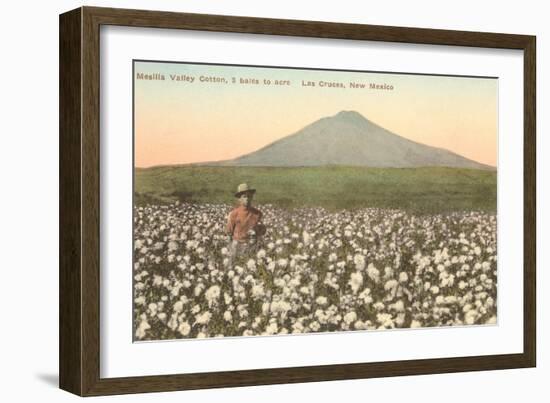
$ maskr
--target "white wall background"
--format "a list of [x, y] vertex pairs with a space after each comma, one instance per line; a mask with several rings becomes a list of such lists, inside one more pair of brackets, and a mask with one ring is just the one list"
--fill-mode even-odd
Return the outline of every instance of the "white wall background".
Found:
[[[51, 402], [77, 401], [76, 397], [58, 389], [58, 40], [58, 14], [80, 6], [81, 2], [65, 0], [53, 3], [24, 1], [5, 3], [2, 8], [0, 82], [0, 169], [2, 194], [0, 198], [0, 269], [2, 273], [0, 324], [0, 397], [7, 402], [28, 401]], [[550, 163], [543, 158], [550, 153], [550, 140], [542, 134], [549, 130], [550, 118], [543, 112], [550, 108], [548, 81], [545, 71], [550, 71], [550, 31], [543, 2], [529, 1], [516, 2], [463, 0], [459, 2], [421, 1], [394, 1], [370, 3], [362, 1], [314, 2], [281, 0], [269, 2], [239, 0], [220, 2], [212, 0], [189, 1], [145, 0], [91, 1], [90, 5], [236, 15], [480, 31], [487, 31], [537, 35], [538, 147], [538, 368], [513, 370], [285, 385], [107, 397], [100, 400], [127, 402], [177, 401], [228, 402], [332, 401], [343, 398], [401, 400], [431, 402], [497, 401], [510, 402], [525, 400], [540, 402], [547, 401], [548, 392], [543, 382], [547, 379], [550, 365], [548, 346], [550, 319], [543, 308], [549, 305], [549, 276], [544, 269], [549, 267], [550, 251], [544, 246], [550, 241], [550, 215], [544, 207], [550, 203], [550, 188], [545, 179]]]

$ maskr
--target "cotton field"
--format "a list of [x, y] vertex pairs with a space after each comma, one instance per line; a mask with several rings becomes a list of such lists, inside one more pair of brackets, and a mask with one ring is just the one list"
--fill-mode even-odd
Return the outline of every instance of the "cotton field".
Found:
[[496, 214], [472, 212], [425, 216], [414, 216], [403, 211], [368, 208], [350, 211], [329, 211], [322, 208], [280, 209], [270, 205], [259, 205], [267, 231], [250, 252], [235, 259], [230, 258], [227, 236], [224, 232], [227, 216], [232, 206], [216, 204], [152, 205], [134, 208], [134, 328], [136, 340], [266, 335], [320, 332], [485, 324], [496, 324], [497, 259]]

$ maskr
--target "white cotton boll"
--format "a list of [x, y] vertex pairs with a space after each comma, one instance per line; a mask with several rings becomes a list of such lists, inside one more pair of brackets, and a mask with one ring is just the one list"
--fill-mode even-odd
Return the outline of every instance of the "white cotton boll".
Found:
[[399, 275], [399, 282], [404, 283], [406, 283], [408, 281], [409, 277], [407, 273], [405, 272], [401, 272]]
[[356, 312], [352, 311], [345, 314], [343, 319], [346, 324], [349, 325], [357, 320], [357, 316]]
[[173, 306], [173, 311], [177, 313], [181, 313], [183, 310], [183, 302], [181, 301], [177, 301]]
[[385, 283], [384, 288], [387, 291], [395, 289], [398, 285], [398, 284], [397, 280], [393, 279], [389, 280]]
[[146, 331], [151, 328], [147, 321], [143, 320], [142, 320], [136, 330], [135, 336], [139, 339], [143, 339], [146, 335]]
[[457, 303], [457, 297], [455, 296], [447, 296], [444, 298], [444, 302], [447, 304], [452, 304]]
[[276, 267], [276, 263], [273, 261], [268, 264], [267, 269], [271, 272], [273, 272], [274, 271]]
[[405, 319], [405, 314], [403, 313], [398, 313], [396, 318], [395, 319], [395, 323], [397, 326], [402, 327], [404, 325]]
[[367, 288], [361, 292], [358, 297], [363, 300], [364, 305], [365, 304], [369, 304], [373, 302], [373, 298], [371, 297], [370, 292], [371, 292], [369, 288]]
[[363, 283], [363, 277], [361, 273], [360, 272], [356, 272], [351, 274], [350, 279], [348, 283], [351, 287], [353, 293], [356, 294]]
[[477, 318], [478, 314], [479, 313], [475, 310], [471, 310], [467, 312], [466, 313], [464, 319], [465, 323], [469, 325], [470, 325], [474, 324]]
[[288, 263], [288, 259], [283, 258], [279, 258], [281, 259], [278, 259], [277, 264], [279, 267], [283, 268], [287, 267]]
[[293, 333], [302, 333], [304, 330], [304, 326], [302, 322], [301, 321], [297, 321], [292, 325], [293, 331]]
[[404, 312], [405, 310], [405, 306], [403, 301], [401, 300], [399, 300], [392, 304], [392, 307], [395, 311], [400, 312]]
[[378, 283], [380, 280], [380, 272], [372, 263], [368, 265], [367, 270], [367, 275], [376, 283]]
[[177, 314], [173, 314], [167, 324], [168, 327], [173, 331], [175, 331], [178, 326], [179, 322], [178, 321], [178, 316]]
[[151, 315], [155, 315], [158, 308], [158, 307], [156, 303], [150, 303], [148, 306], [149, 312], [150, 310]]
[[265, 334], [268, 335], [272, 335], [277, 333], [278, 329], [277, 323], [275, 321], [274, 323], [270, 323], [266, 326], [265, 330]]
[[258, 284], [253, 286], [251, 291], [252, 293], [253, 298], [258, 299], [264, 296], [265, 294], [264, 288], [262, 284]]
[[178, 327], [178, 331], [181, 335], [185, 336], [189, 335], [191, 328], [191, 327], [188, 322], [182, 322]]
[[448, 278], [446, 278], [446, 285], [450, 287], [451, 286], [453, 286], [455, 278], [455, 276], [451, 274], [451, 275], [448, 276]]
[[358, 320], [354, 323], [353, 327], [357, 330], [366, 330], [367, 328], [367, 324], [364, 322], [360, 320]]
[[305, 231], [303, 231], [302, 235], [303, 241], [305, 245], [309, 245], [311, 243], [312, 239], [309, 233]]
[[394, 272], [392, 268], [393, 267], [387, 266], [384, 269], [384, 279], [389, 279], [393, 277], [394, 273]]
[[322, 296], [320, 296], [316, 298], [316, 303], [320, 305], [326, 305], [328, 301], [326, 297]]
[[360, 271], [364, 270], [366, 265], [365, 257], [361, 254], [356, 254], [353, 258], [353, 260], [357, 270]]
[[207, 311], [195, 316], [195, 323], [198, 324], [204, 325], [209, 323], [211, 319], [212, 315], [210, 312]]
[[180, 291], [181, 285], [177, 285], [179, 286], [176, 286], [172, 289], [170, 293], [172, 297], [176, 297], [178, 296]]
[[232, 316], [231, 312], [227, 311], [225, 311], [223, 315], [224, 320], [227, 322], [231, 322], [232, 320]]
[[387, 313], [380, 313], [378, 314], [377, 315], [377, 321], [381, 326], [383, 328], [393, 328], [394, 326], [392, 315]]
[[413, 320], [410, 327], [413, 328], [420, 328], [422, 327], [422, 323], [421, 322], [417, 320]]
[[314, 332], [318, 332], [320, 329], [320, 325], [317, 321], [313, 321], [313, 322], [309, 324], [309, 328]]
[[144, 305], [146, 301], [145, 297], [144, 296], [140, 296], [136, 298], [135, 299], [134, 301], [136, 305]]
[[204, 288], [204, 285], [201, 283], [195, 287], [194, 292], [195, 297], [199, 296], [202, 292]]
[[320, 323], [322, 324], [326, 324], [329, 317], [323, 310], [319, 309], [318, 308], [315, 312], [315, 316]]
[[289, 286], [293, 287], [294, 288], [300, 285], [301, 281], [300, 276], [293, 278], [289, 281]]

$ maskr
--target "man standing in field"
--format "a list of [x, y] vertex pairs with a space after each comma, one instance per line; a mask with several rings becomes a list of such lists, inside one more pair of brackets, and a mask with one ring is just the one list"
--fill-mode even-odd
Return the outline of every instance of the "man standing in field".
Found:
[[238, 205], [229, 213], [227, 222], [226, 231], [230, 238], [230, 265], [237, 256], [247, 252], [255, 251], [259, 237], [263, 236], [265, 232], [265, 226], [260, 223], [263, 213], [252, 206], [252, 201], [256, 190], [251, 188], [245, 183], [238, 186], [235, 196], [238, 200]]

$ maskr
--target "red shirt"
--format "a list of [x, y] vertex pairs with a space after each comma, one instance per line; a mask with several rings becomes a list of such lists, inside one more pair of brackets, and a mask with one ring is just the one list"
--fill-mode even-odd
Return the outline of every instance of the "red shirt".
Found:
[[247, 208], [241, 205], [232, 210], [229, 215], [226, 229], [227, 233], [231, 235], [233, 240], [244, 240], [248, 239], [248, 231], [253, 229], [258, 223], [262, 216], [262, 212], [251, 206]]

